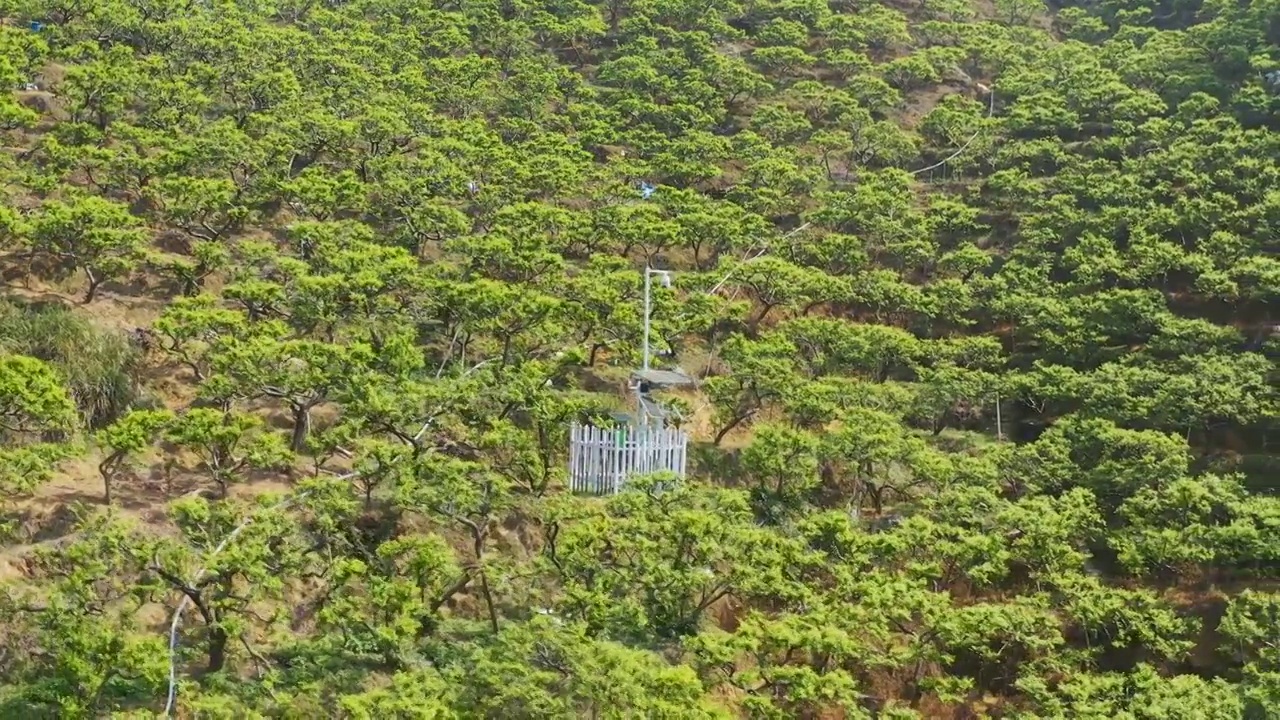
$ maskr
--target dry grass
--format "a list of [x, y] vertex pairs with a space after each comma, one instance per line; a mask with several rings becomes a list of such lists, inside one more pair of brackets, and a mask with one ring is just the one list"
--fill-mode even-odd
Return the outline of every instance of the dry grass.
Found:
[[945, 83], [911, 93], [906, 98], [903, 108], [894, 114], [893, 120], [902, 127], [913, 130], [918, 128], [921, 122], [945, 97], [956, 94], [970, 96], [972, 92], [963, 86]]
[[[59, 303], [71, 308], [97, 326], [122, 331], [128, 331], [140, 327], [149, 327], [159, 316], [165, 306], [165, 302], [159, 298], [142, 297], [122, 292], [116, 287], [103, 287], [96, 302], [86, 305], [80, 302], [83, 296], [84, 286], [83, 277], [76, 275], [63, 282], [42, 281], [35, 278], [11, 278], [3, 286], [5, 295], [35, 302]], [[0, 254], [0, 261], [7, 265], [22, 263], [11, 253]]]

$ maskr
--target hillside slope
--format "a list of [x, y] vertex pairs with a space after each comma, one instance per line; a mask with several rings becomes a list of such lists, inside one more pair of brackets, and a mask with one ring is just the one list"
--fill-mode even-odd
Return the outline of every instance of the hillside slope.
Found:
[[[0, 457], [5, 547], [0, 554], [0, 715], [5, 717], [450, 718], [644, 717], [875, 718], [883, 717], [1238, 718], [1280, 714], [1278, 472], [1280, 313], [1280, 3], [1264, 2], [1096, 3], [1047, 7], [1031, 0], [771, 0], [327, 1], [25, 0], [0, 6], [4, 202], [0, 207]], [[641, 361], [645, 267], [672, 271], [651, 298], [655, 363], [697, 376], [696, 388], [660, 398], [695, 439], [690, 478], [639, 478], [609, 499], [567, 493], [568, 428], [627, 408], [627, 373]]]

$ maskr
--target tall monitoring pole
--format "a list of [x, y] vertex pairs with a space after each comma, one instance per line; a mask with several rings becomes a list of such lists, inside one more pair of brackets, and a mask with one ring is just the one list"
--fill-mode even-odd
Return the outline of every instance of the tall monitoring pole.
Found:
[[[650, 371], [651, 359], [650, 341], [651, 327], [651, 279], [653, 275], [658, 275], [663, 287], [671, 287], [671, 272], [662, 270], [654, 270], [646, 265], [644, 273], [644, 300], [642, 372]], [[635, 388], [637, 409], [637, 416], [642, 426], [648, 426], [648, 421], [642, 389], [643, 379], [637, 379]]]
[[643, 351], [642, 370], [647, 371], [650, 367], [650, 357], [649, 342], [650, 338], [651, 288], [651, 270], [647, 265], [644, 274], [644, 283], [643, 300], [644, 304], [643, 315]]
[[651, 315], [651, 276], [656, 275], [660, 276], [663, 287], [669, 288], [671, 284], [671, 272], [663, 270], [654, 270], [646, 265], [644, 279], [644, 314], [643, 337], [643, 353], [642, 370], [649, 371], [651, 354], [650, 349]]

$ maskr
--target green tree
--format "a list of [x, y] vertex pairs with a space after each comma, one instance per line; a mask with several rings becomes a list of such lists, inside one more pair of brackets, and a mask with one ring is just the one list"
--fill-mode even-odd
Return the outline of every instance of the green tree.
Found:
[[242, 474], [251, 469], [284, 469], [292, 457], [282, 436], [264, 429], [262, 420], [257, 416], [236, 412], [228, 412], [207, 408], [194, 408], [176, 416], [164, 434], [169, 441], [194, 453], [199, 460], [199, 466], [218, 486], [221, 496], [225, 498], [230, 484], [243, 479]]
[[38, 359], [19, 355], [1, 355], [0, 360], [0, 427], [7, 433], [23, 434], [70, 431], [76, 424], [76, 410], [62, 379], [52, 367]]
[[59, 547], [39, 548], [32, 557], [33, 580], [27, 587], [6, 587], [0, 603], [0, 624], [14, 641], [14, 653], [6, 658], [5, 671], [12, 684], [0, 696], [0, 704], [6, 712], [21, 715], [53, 713], [61, 717], [92, 718], [113, 707], [152, 700], [160, 693], [168, 670], [164, 642], [158, 635], [141, 631], [137, 615], [145, 601], [131, 581], [129, 555], [137, 547], [132, 528], [118, 520], [98, 519], [83, 523], [76, 539]]
[[741, 460], [754, 483], [752, 500], [758, 515], [769, 522], [777, 522], [803, 511], [808, 494], [819, 484], [818, 465], [818, 440], [808, 433], [778, 426], [760, 426], [755, 428], [752, 443], [744, 449]]
[[98, 469], [104, 484], [104, 502], [110, 506], [112, 500], [112, 487], [130, 459], [145, 451], [157, 440], [160, 433], [172, 419], [171, 412], [160, 410], [138, 410], [131, 412], [97, 433], [95, 439], [105, 451], [105, 456], [99, 464]]
[[103, 283], [126, 275], [135, 269], [142, 258], [148, 236], [142, 223], [122, 204], [94, 196], [79, 195], [66, 202], [55, 200], [47, 201], [30, 222], [30, 241], [33, 251], [49, 255], [56, 263], [83, 271], [88, 284], [84, 299], [85, 304], [93, 301]]

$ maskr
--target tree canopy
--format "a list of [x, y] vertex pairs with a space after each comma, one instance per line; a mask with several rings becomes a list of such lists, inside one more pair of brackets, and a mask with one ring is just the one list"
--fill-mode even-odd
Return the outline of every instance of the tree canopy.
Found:
[[[542, 2], [3, 0], [0, 19], [0, 547], [0, 717], [673, 718], [1236, 718], [1280, 715], [1280, 495], [1280, 43], [1277, 1], [1168, 3], [1013, 0], [549, 0]], [[687, 473], [629, 477], [604, 498], [569, 491], [570, 428], [632, 410], [629, 374], [645, 359], [693, 379], [688, 387], [655, 391], [655, 401], [691, 440]]]

